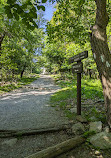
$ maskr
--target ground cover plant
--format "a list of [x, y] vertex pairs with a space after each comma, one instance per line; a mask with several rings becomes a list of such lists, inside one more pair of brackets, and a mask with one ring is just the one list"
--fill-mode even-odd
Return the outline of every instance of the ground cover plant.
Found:
[[[101, 80], [93, 79], [82, 79], [81, 87], [82, 97], [82, 98], [87, 99], [89, 98], [94, 100], [99, 99], [103, 99], [102, 88], [100, 81]], [[76, 98], [76, 90], [77, 86], [75, 85], [77, 85], [77, 81], [76, 76], [74, 80], [69, 80], [63, 81], [65, 80], [60, 80], [59, 82], [55, 82], [61, 87], [63, 88], [58, 92], [53, 95], [52, 95], [51, 100], [52, 102], [55, 98], [55, 100], [59, 101], [59, 99], [67, 99], [68, 97], [73, 98], [71, 97]]]
[[[82, 78], [81, 89], [81, 99], [82, 113], [86, 118], [89, 121], [99, 120], [103, 122], [104, 123], [106, 123], [106, 118], [104, 105], [104, 101], [103, 96], [101, 83], [99, 80], [95, 79], [86, 79]], [[68, 80], [58, 80], [57, 76], [54, 76], [56, 80], [56, 82], [61, 88], [60, 90], [51, 96], [50, 102], [51, 106], [54, 106], [63, 110], [68, 118], [72, 119], [75, 117], [76, 113], [73, 112], [72, 114], [71, 109], [74, 108], [76, 109], [77, 99], [77, 82], [76, 75], [74, 79]]]
[[18, 78], [17, 80], [13, 81], [8, 81], [4, 82], [6, 81], [2, 82], [1, 81], [0, 90], [0, 94], [7, 92], [9, 92], [15, 89], [21, 88], [23, 86], [29, 84], [37, 79], [39, 76], [38, 74], [32, 74], [34, 75], [30, 74], [32, 75], [25, 76], [22, 78]]
[[[95, 79], [87, 79], [83, 77], [82, 80], [81, 89], [82, 93], [81, 100], [82, 112], [82, 116], [86, 118], [88, 122], [99, 121], [101, 121], [103, 126], [103, 128], [107, 125], [105, 109], [104, 105], [104, 101], [102, 92], [102, 88], [101, 83], [99, 80]], [[61, 76], [56, 75], [52, 77], [56, 78], [55, 79], [56, 84], [58, 84], [61, 88], [60, 90], [51, 96], [50, 102], [51, 106], [54, 106], [57, 110], [61, 109], [71, 122], [76, 123], [76, 117], [77, 115], [75, 111], [72, 111], [71, 113], [71, 109], [75, 108], [76, 110], [77, 98], [77, 82], [76, 77], [74, 74], [74, 78], [69, 80], [70, 79], [63, 80], [59, 80], [59, 77]], [[99, 156], [102, 158], [109, 158], [111, 157], [110, 153], [110, 149], [108, 150], [100, 150], [99, 148], [95, 148], [94, 146], [90, 144], [89, 139], [87, 138], [87, 141], [82, 145], [75, 149], [71, 151], [66, 154], [63, 154], [60, 158], [66, 157], [74, 155], [77, 158], [82, 157], [80, 158], [87, 157], [85, 158], [92, 157], [99, 158]], [[89, 127], [87, 126], [86, 132], [82, 135], [84, 135], [84, 137], [88, 137], [92, 135], [95, 134], [95, 131], [89, 131], [88, 129]]]

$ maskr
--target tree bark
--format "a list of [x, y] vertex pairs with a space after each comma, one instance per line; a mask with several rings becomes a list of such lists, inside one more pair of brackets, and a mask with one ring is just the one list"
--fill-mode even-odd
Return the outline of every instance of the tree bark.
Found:
[[108, 23], [108, 17], [106, 9], [106, 0], [95, 0], [97, 8], [96, 15], [96, 20], [95, 25], [90, 29], [92, 30], [91, 37], [91, 44], [92, 50], [97, 67], [99, 74], [103, 89], [103, 93], [104, 97], [106, 110], [107, 118], [108, 123], [111, 129], [111, 55], [108, 47], [106, 31], [106, 27]]
[[21, 72], [21, 79], [23, 77], [23, 73], [24, 73], [26, 66], [26, 62], [25, 64], [22, 71]]
[[25, 70], [24, 68], [21, 72], [21, 79], [23, 76], [23, 74]]
[[2, 48], [1, 47], [3, 40], [5, 36], [5, 32], [3, 35], [0, 35], [0, 55], [1, 57], [1, 52]]
[[[5, 32], [3, 35], [0, 35], [0, 57], [2, 53], [2, 43], [5, 36]], [[0, 70], [2, 67], [2, 63], [0, 61]]]

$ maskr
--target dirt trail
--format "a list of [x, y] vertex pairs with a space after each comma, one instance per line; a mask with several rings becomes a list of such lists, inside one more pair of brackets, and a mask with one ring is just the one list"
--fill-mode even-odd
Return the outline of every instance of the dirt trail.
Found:
[[[10, 93], [4, 95], [0, 97], [0, 130], [21, 130], [48, 128], [53, 126], [54, 127], [61, 126], [64, 124], [68, 124], [68, 120], [63, 114], [61, 111], [56, 111], [55, 108], [49, 106], [49, 102], [50, 96], [60, 88], [54, 84], [53, 80], [48, 76], [43, 75], [45, 76], [42, 76], [31, 84], [23, 88]], [[65, 130], [61, 130], [53, 133], [45, 133], [34, 135], [22, 137], [21, 135], [17, 135], [19, 136], [15, 138], [14, 137], [10, 138], [0, 138], [0, 158], [23, 158], [28, 156], [32, 154], [62, 142], [72, 137], [75, 137], [70, 134], [70, 131]], [[99, 158], [99, 156], [95, 154], [95, 150], [94, 149], [87, 146], [87, 145], [84, 144], [74, 149], [73, 150], [66, 153], [57, 157], [58, 158]], [[102, 158], [111, 158], [111, 156], [110, 151], [108, 152], [103, 152], [103, 157], [101, 153]]]
[[[46, 75], [42, 75], [39, 79], [35, 81], [31, 84], [23, 88], [10, 93], [4, 95], [0, 97], [0, 130], [21, 130], [26, 129], [24, 130], [35, 129], [48, 128], [52, 127], [61, 126], [68, 123], [68, 118], [64, 117], [62, 112], [60, 111], [56, 111], [55, 108], [49, 106], [49, 100], [51, 95], [59, 89], [60, 89], [58, 86], [54, 85], [54, 83], [50, 76]], [[23, 137], [19, 136], [16, 138], [0, 138], [0, 158], [23, 158], [27, 156], [43, 149], [61, 142], [68, 139], [69, 137], [66, 132], [67, 131], [56, 131], [58, 132], [51, 133], [47, 133], [35, 135], [27, 136]]]
[[37, 80], [33, 82], [33, 83], [26, 87], [16, 91], [17, 92], [12, 92], [6, 95], [0, 97], [0, 130], [14, 130], [33, 129], [37, 129], [51, 127], [64, 124], [66, 123], [67, 125], [68, 120], [64, 117], [63, 116], [60, 111], [56, 111], [54, 108], [50, 107], [48, 101], [49, 103], [50, 96], [60, 88], [54, 84], [52, 79], [47, 75], [43, 75]]

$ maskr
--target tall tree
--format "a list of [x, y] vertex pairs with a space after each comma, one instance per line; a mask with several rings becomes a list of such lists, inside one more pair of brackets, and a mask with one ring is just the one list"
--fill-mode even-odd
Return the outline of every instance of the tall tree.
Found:
[[91, 45], [95, 61], [96, 61], [97, 67], [99, 73], [100, 79], [102, 83], [103, 91], [105, 102], [107, 117], [108, 122], [111, 128], [111, 56], [108, 45], [107, 41], [106, 28], [108, 23], [109, 17], [108, 19], [108, 14], [106, 8], [106, 0], [95, 0], [97, 8], [96, 15], [95, 25], [90, 29], [92, 30], [91, 37]]
[[[31, 66], [34, 61], [33, 62], [33, 58], [37, 49], [42, 47], [43, 43], [42, 41], [44, 37], [44, 33], [42, 28], [36, 28], [32, 30], [28, 29], [26, 25], [23, 24], [21, 17], [18, 21], [14, 18], [10, 19], [8, 19], [6, 14], [5, 13], [3, 8], [0, 13], [2, 13], [0, 17], [0, 24], [1, 22], [0, 29], [0, 72], [2, 76], [2, 79], [4, 75], [4, 79], [5, 78], [12, 75], [17, 74], [21, 74], [21, 78], [26, 68], [31, 70]], [[4, 7], [5, 4], [3, 2], [2, 5], [0, 3], [0, 8]], [[36, 19], [37, 24], [38, 23], [38, 19]], [[40, 20], [43, 17], [39, 17]]]

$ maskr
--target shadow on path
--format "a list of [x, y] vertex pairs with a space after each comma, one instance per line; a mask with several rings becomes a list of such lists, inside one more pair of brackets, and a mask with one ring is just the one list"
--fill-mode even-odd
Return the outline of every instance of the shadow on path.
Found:
[[69, 123], [68, 122], [68, 120], [63, 115], [60, 111], [56, 111], [53, 107], [50, 107], [48, 103], [51, 95], [59, 89], [60, 89], [58, 86], [54, 85], [53, 81], [50, 76], [44, 75], [40, 77], [40, 78], [29, 85], [23, 88], [16, 91], [17, 92], [12, 92], [1, 97], [0, 98], [0, 130], [16, 130], [33, 129], [37, 129], [44, 128], [61, 125]]

